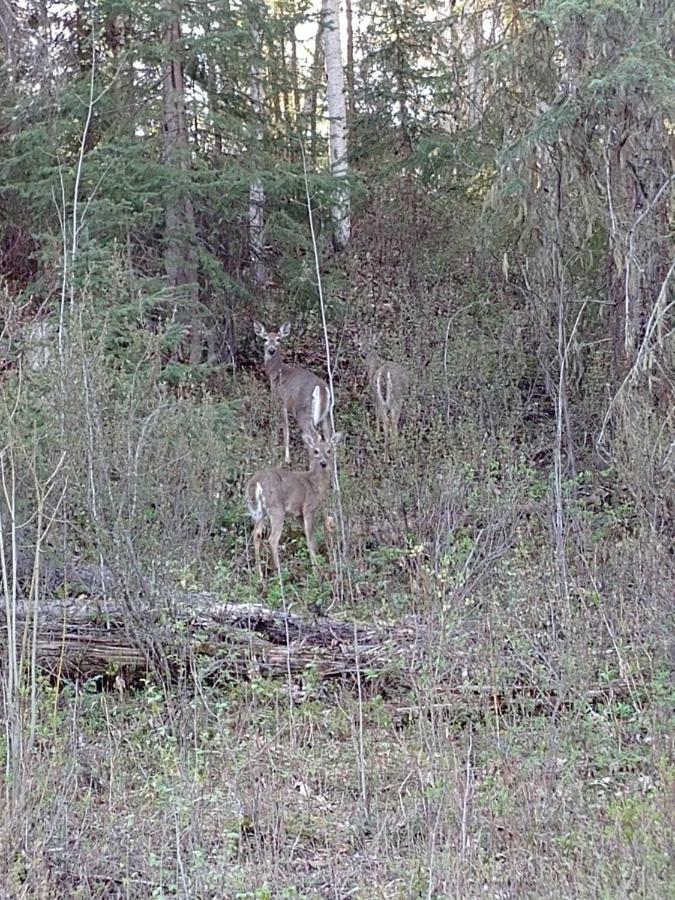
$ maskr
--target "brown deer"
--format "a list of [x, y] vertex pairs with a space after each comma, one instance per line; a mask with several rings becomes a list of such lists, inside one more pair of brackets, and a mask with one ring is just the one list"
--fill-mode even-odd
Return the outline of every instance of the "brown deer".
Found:
[[254, 523], [253, 538], [257, 571], [262, 582], [263, 576], [260, 555], [260, 546], [265, 525], [269, 520], [270, 531], [268, 539], [277, 572], [280, 573], [279, 544], [286, 515], [291, 514], [302, 518], [312, 567], [316, 570], [317, 563], [313, 533], [316, 514], [322, 505], [332, 480], [334, 450], [342, 438], [342, 432], [336, 432], [326, 441], [309, 434], [302, 435], [309, 452], [309, 471], [297, 472], [278, 469], [261, 470], [251, 477], [246, 486], [245, 493], [246, 504]]
[[268, 332], [260, 322], [254, 321], [254, 333], [264, 341], [264, 369], [269, 378], [272, 393], [280, 403], [284, 436], [285, 461], [290, 463], [289, 432], [289, 413], [294, 417], [303, 435], [309, 435], [318, 439], [317, 427], [321, 424], [324, 440], [328, 440], [330, 433], [329, 423], [332, 400], [328, 385], [311, 372], [303, 368], [291, 366], [282, 362], [279, 343], [289, 335], [291, 326], [288, 322], [282, 325], [278, 332]]
[[405, 367], [395, 362], [385, 360], [373, 349], [372, 342], [367, 344], [357, 340], [357, 346], [364, 360], [375, 407], [377, 436], [382, 431], [386, 452], [398, 438], [398, 427], [405, 400], [409, 391], [410, 381], [409, 374]]

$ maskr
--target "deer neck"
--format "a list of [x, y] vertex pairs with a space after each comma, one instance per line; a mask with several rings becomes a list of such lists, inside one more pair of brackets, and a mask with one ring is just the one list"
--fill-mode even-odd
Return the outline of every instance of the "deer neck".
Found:
[[331, 482], [332, 474], [332, 470], [330, 466], [324, 468], [317, 466], [316, 468], [310, 467], [308, 474], [309, 479], [314, 486], [322, 495], [325, 494]]
[[263, 362], [263, 368], [271, 382], [277, 378], [281, 372], [283, 365], [280, 352], [278, 350], [273, 356]]

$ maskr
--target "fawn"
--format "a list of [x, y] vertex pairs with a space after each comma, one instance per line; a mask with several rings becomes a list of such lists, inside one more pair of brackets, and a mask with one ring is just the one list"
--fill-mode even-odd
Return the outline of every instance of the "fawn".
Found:
[[390, 445], [398, 440], [398, 425], [410, 384], [409, 374], [405, 367], [395, 362], [385, 360], [371, 347], [357, 340], [357, 346], [364, 360], [368, 375], [368, 380], [372, 391], [376, 415], [376, 428], [378, 437], [381, 429], [387, 453]]
[[309, 470], [304, 472], [289, 471], [277, 468], [262, 470], [253, 475], [248, 482], [245, 491], [246, 504], [254, 523], [253, 538], [256, 564], [261, 582], [263, 578], [260, 556], [260, 546], [265, 525], [268, 520], [270, 525], [269, 543], [277, 571], [280, 574], [279, 544], [286, 514], [292, 514], [302, 518], [312, 567], [316, 570], [317, 564], [313, 532], [316, 514], [322, 505], [331, 482], [333, 469], [332, 457], [335, 449], [342, 439], [342, 432], [336, 432], [327, 441], [311, 434], [304, 434], [303, 439], [309, 450]]

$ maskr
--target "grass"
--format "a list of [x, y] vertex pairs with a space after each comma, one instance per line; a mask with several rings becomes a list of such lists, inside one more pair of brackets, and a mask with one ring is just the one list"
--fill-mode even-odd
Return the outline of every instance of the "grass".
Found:
[[[291, 707], [286, 684], [253, 679], [250, 683], [204, 686], [198, 695], [167, 697], [152, 684], [124, 698], [87, 689], [66, 691], [32, 761], [22, 803], [3, 822], [3, 888], [7, 896], [88, 897], [427, 897], [474, 896], [667, 897], [671, 827], [669, 801], [675, 774], [668, 746], [667, 714], [673, 699], [665, 689], [618, 705], [595, 706], [581, 699], [545, 715], [514, 706], [496, 711], [488, 700], [439, 707], [423, 677], [411, 698], [372, 696], [361, 704], [347, 685], [296, 684]], [[42, 687], [46, 718], [52, 714], [50, 687]]]
[[[226, 400], [161, 396], [162, 417], [154, 416], [153, 392], [139, 379], [121, 414], [109, 379], [92, 373], [88, 389], [100, 419], [90, 445], [73, 425], [69, 485], [70, 531], [57, 520], [50, 552], [69, 543], [127, 565], [131, 592], [135, 565], [188, 590], [207, 588], [232, 601], [260, 601], [313, 616], [333, 605], [333, 614], [381, 623], [406, 618], [420, 629], [425, 652], [388, 662], [357, 680], [323, 681], [310, 671], [291, 683], [251, 676], [238, 683], [219, 678], [212, 660], [194, 659], [177, 684], [152, 676], [133, 687], [107, 680], [74, 685], [37, 682], [36, 740], [12, 785], [5, 738], [0, 736], [1, 788], [12, 801], [0, 810], [0, 898], [355, 898], [665, 898], [675, 894], [671, 861], [675, 777], [669, 647], [674, 579], [668, 543], [632, 482], [630, 465], [599, 469], [589, 460], [561, 486], [565, 505], [564, 572], [556, 548], [550, 448], [552, 423], [545, 417], [527, 426], [489, 386], [489, 420], [471, 406], [448, 423], [443, 410], [421, 404], [407, 423], [400, 453], [385, 467], [362, 407], [345, 402], [346, 449], [341, 452], [341, 488], [348, 543], [341, 584], [335, 573], [336, 533], [321, 536], [325, 564], [318, 579], [310, 574], [303, 536], [289, 527], [283, 535], [284, 593], [274, 578], [262, 589], [251, 567], [248, 524], [240, 500], [243, 481], [255, 468], [277, 457], [271, 441], [267, 387], [247, 374], [227, 385]], [[66, 413], [82, 421], [75, 379]], [[420, 392], [429, 396], [439, 374], [431, 370]], [[133, 504], [129, 498], [128, 459], [134, 459]], [[31, 422], [16, 421], [17, 435], [31, 434]], [[40, 452], [53, 434], [46, 428]]]

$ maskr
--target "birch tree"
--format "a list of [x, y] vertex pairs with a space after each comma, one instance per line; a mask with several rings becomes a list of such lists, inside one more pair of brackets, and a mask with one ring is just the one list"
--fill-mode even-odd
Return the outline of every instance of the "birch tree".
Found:
[[323, 22], [319, 21], [316, 33], [310, 76], [310, 82], [305, 94], [301, 110], [300, 122], [304, 133], [309, 133], [309, 149], [311, 158], [315, 159], [317, 140], [317, 104], [319, 88], [323, 86], [324, 61], [323, 38]]
[[[255, 175], [251, 183], [249, 194], [249, 214], [248, 218], [249, 238], [249, 254], [252, 280], [259, 286], [265, 281], [264, 248], [264, 217], [265, 195], [263, 183], [259, 176]], [[251, 74], [250, 89], [253, 119], [252, 134], [257, 156], [262, 146], [263, 140], [263, 122], [264, 88], [262, 68], [262, 24], [261, 17], [265, 12], [264, 2], [257, 9], [251, 25], [253, 44], [250, 70]]]
[[348, 175], [348, 148], [346, 110], [340, 29], [339, 0], [322, 0], [325, 60], [327, 77], [327, 102], [329, 121], [329, 147], [331, 173], [342, 182], [334, 192], [331, 212], [333, 223], [333, 243], [336, 250], [344, 249], [349, 244], [351, 227], [350, 216], [350, 199], [346, 179]]

